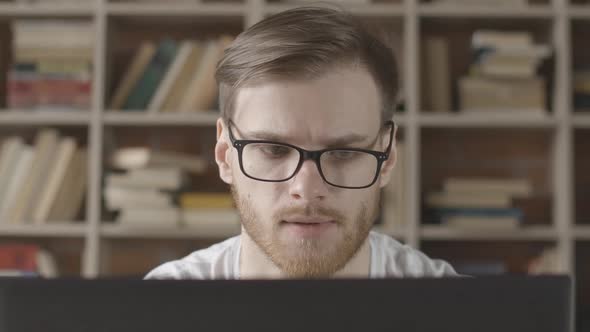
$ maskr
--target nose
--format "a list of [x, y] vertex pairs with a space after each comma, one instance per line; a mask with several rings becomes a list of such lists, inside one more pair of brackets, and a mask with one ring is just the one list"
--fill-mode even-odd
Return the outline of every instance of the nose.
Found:
[[321, 176], [318, 168], [313, 160], [305, 160], [298, 171], [289, 183], [289, 193], [294, 199], [311, 201], [322, 200], [325, 198], [328, 192], [328, 185]]

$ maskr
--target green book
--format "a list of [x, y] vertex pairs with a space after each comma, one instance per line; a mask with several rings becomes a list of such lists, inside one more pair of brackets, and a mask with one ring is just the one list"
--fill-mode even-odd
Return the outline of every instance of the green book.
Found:
[[176, 41], [167, 39], [159, 43], [155, 56], [153, 57], [144, 73], [132, 90], [123, 107], [124, 110], [145, 110], [147, 107], [150, 100], [155, 93], [161, 81], [164, 77], [168, 68], [171, 64], [177, 52], [178, 46]]

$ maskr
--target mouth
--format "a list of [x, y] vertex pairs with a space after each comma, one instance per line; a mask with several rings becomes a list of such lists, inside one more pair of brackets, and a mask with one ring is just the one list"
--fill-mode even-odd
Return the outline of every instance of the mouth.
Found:
[[281, 224], [290, 232], [297, 237], [319, 237], [333, 229], [334, 229], [337, 224], [335, 220], [325, 219], [307, 219], [305, 220], [282, 220]]

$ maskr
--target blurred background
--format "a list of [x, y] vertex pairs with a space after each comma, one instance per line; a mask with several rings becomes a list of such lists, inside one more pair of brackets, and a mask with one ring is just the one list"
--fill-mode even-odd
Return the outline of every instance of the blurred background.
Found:
[[[0, 273], [6, 275], [57, 277], [142, 277], [155, 266], [240, 233], [239, 220], [227, 186], [219, 179], [213, 157], [217, 111], [217, 90], [212, 73], [224, 49], [242, 31], [272, 13], [315, 2], [303, 0], [127, 0], [0, 0]], [[590, 0], [344, 0], [331, 3], [350, 11], [390, 45], [397, 58], [403, 90], [394, 120], [398, 125], [399, 161], [390, 184], [383, 191], [380, 216], [375, 228], [434, 257], [448, 260], [459, 272], [474, 275], [566, 273], [576, 277], [577, 331], [590, 331], [590, 59]]]

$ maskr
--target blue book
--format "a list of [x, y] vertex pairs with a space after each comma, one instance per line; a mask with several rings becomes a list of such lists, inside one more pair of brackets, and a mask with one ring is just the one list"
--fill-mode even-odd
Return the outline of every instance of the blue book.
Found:
[[123, 107], [124, 110], [145, 110], [159, 85], [159, 84], [163, 79], [177, 52], [178, 46], [176, 41], [170, 39], [166, 39], [159, 44], [157, 48], [156, 53], [150, 62], [147, 68], [131, 91]]

